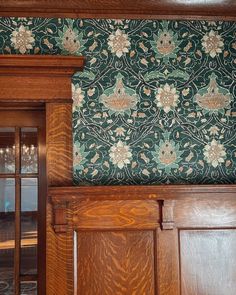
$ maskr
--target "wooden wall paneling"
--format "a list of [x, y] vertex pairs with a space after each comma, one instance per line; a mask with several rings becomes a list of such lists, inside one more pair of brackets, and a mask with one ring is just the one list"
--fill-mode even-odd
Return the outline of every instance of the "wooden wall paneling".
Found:
[[[78, 295], [102, 294], [141, 295], [145, 294], [172, 295], [203, 295], [207, 294], [222, 295], [230, 295], [236, 292], [235, 279], [235, 242], [236, 216], [235, 185], [213, 186], [142, 186], [130, 187], [124, 186], [114, 187], [78, 187], [50, 188], [49, 192], [53, 205], [68, 202], [71, 212], [71, 216], [67, 223], [77, 232], [77, 249], [76, 286]], [[222, 280], [221, 275], [225, 282], [219, 285]], [[207, 276], [204, 269], [208, 269]]]
[[[49, 186], [60, 185], [72, 185], [72, 116], [71, 103], [64, 104], [56, 103], [47, 103], [46, 108], [46, 119], [47, 141], [47, 166], [48, 184]], [[55, 209], [59, 214], [59, 218], [57, 221], [61, 224], [58, 227], [59, 234], [56, 234], [52, 225], [56, 214], [52, 211], [51, 204], [48, 204], [47, 233], [47, 295], [68, 295], [73, 293], [73, 281], [70, 275], [73, 268], [71, 264], [73, 260], [71, 256], [73, 252], [73, 231], [68, 227], [63, 232], [61, 229], [64, 224], [60, 223], [67, 217], [62, 214], [68, 214], [67, 209], [65, 213], [63, 210], [67, 205], [63, 203], [61, 209], [59, 206]], [[61, 288], [57, 288], [59, 284]]]
[[227, 193], [226, 189], [224, 193], [216, 193], [211, 197], [207, 197], [203, 194], [202, 198], [191, 196], [193, 197], [185, 198], [175, 204], [174, 210], [176, 227], [181, 228], [217, 228], [236, 227], [236, 204], [235, 193]]
[[109, 201], [88, 201], [84, 200], [79, 203], [79, 206], [74, 208], [74, 213], [73, 217], [74, 227], [78, 229], [94, 229], [98, 230], [113, 229], [113, 230], [120, 229], [154, 229], [159, 227], [160, 221], [160, 205], [155, 201], [129, 200]]
[[155, 231], [160, 225], [160, 203], [150, 200], [130, 200], [110, 201], [112, 200], [96, 201], [83, 200], [78, 202], [74, 201], [72, 210], [73, 214], [72, 221], [73, 227], [77, 234], [77, 293], [80, 295], [108, 295], [115, 294], [126, 295], [135, 294], [139, 295], [144, 294], [153, 295], [157, 294], [157, 288], [156, 284], [157, 272], [155, 259], [156, 255], [157, 243]]
[[197, 294], [202, 295], [208, 294], [221, 295], [234, 295], [236, 292], [236, 272], [235, 268], [236, 262], [236, 228], [234, 229], [224, 229], [219, 230], [215, 229], [207, 230], [180, 230], [180, 244], [181, 266], [181, 295], [193, 295]]
[[121, 230], [119, 231], [78, 231], [78, 284], [77, 289], [79, 295], [110, 295], [114, 294], [121, 295], [129, 295], [134, 294], [141, 295], [145, 294], [149, 295], [153, 295], [157, 294], [155, 289], [154, 266], [154, 232], [151, 230]]
[[181, 1], [171, 0], [131, 0], [127, 1], [123, 0], [85, 0], [76, 0], [78, 1], [70, 0], [65, 1], [61, 0], [56, 1], [41, 0], [36, 2], [32, 0], [25, 1], [9, 0], [8, 1], [2, 0], [0, 2], [0, 16], [32, 16], [55, 17], [67, 17], [98, 18], [178, 18], [205, 18], [203, 19], [217, 17], [220, 19], [224, 18], [235, 18], [236, 14], [236, 4], [234, 0], [213, 0], [209, 1], [199, 0], [190, 1], [186, 0]]

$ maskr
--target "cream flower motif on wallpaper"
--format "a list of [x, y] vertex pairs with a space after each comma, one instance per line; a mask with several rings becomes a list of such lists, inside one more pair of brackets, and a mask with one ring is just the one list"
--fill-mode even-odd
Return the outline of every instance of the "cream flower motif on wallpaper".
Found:
[[125, 129], [122, 127], [117, 127], [114, 132], [115, 132], [116, 136], [124, 136], [125, 134]]
[[215, 31], [211, 30], [208, 34], [207, 32], [202, 39], [202, 44], [203, 48], [207, 54], [208, 54], [213, 58], [214, 58], [220, 53], [221, 53], [224, 46], [224, 44], [222, 40], [222, 37], [217, 33], [219, 32]]
[[179, 150], [179, 144], [175, 144], [174, 140], [170, 140], [170, 132], [166, 132], [163, 134], [164, 140], [160, 139], [159, 145], [155, 145], [155, 151], [152, 152], [153, 157], [157, 164], [157, 168], [160, 169], [164, 169], [168, 174], [171, 170], [172, 169], [179, 168], [179, 167], [178, 163], [182, 160], [181, 156], [183, 152]]
[[72, 84], [72, 92], [73, 106], [73, 110], [79, 109], [83, 104], [84, 102], [84, 93], [81, 88], [77, 85]]
[[14, 48], [14, 49], [19, 50], [19, 51], [21, 54], [25, 54], [27, 51], [28, 50], [33, 48], [32, 44], [36, 41], [35, 40], [34, 35], [33, 35], [31, 30], [27, 29], [25, 26], [21, 25], [20, 27], [12, 32], [11, 39], [12, 44]]
[[154, 35], [154, 41], [150, 42], [153, 49], [156, 54], [157, 59], [158, 58], [163, 58], [164, 62], [166, 63], [168, 62], [170, 58], [176, 58], [177, 56], [176, 52], [177, 53], [179, 49], [178, 45], [182, 42], [178, 40], [178, 35], [174, 34], [172, 30], [168, 30], [168, 22], [164, 21], [162, 24], [163, 29], [159, 31], [158, 35]]
[[58, 30], [58, 35], [60, 36], [55, 38], [57, 45], [61, 48], [63, 53], [68, 54], [74, 54], [81, 55], [83, 50], [85, 49], [84, 45], [85, 43], [82, 32], [80, 34], [76, 28], [73, 28], [73, 23], [74, 22], [70, 21], [68, 26], [64, 26], [62, 31]]
[[210, 135], [213, 135], [214, 136], [219, 134], [220, 129], [216, 126], [215, 125], [209, 128]]
[[117, 31], [109, 35], [108, 39], [108, 43], [110, 51], [116, 55], [119, 58], [124, 54], [128, 53], [131, 43], [130, 43], [128, 35], [123, 32], [119, 29], [115, 30]]
[[195, 97], [196, 102], [201, 109], [204, 109], [205, 112], [219, 112], [223, 114], [225, 108], [229, 108], [232, 98], [232, 96], [228, 90], [228, 89], [222, 87], [218, 85], [216, 79], [217, 77], [214, 73], [209, 76], [210, 81], [208, 85], [205, 87], [199, 90]]
[[225, 147], [214, 139], [212, 141], [204, 147], [204, 154], [205, 160], [215, 168], [222, 163], [224, 163], [226, 155]]
[[157, 90], [156, 97], [156, 101], [155, 101], [157, 106], [163, 108], [164, 112], [168, 113], [168, 112], [176, 107], [179, 101], [178, 98], [179, 98], [179, 94], [175, 87], [166, 83], [164, 86], [158, 88]]
[[103, 94], [100, 97], [100, 101], [104, 104], [105, 108], [109, 110], [110, 114], [116, 113], [117, 114], [122, 114], [126, 113], [130, 115], [131, 109], [136, 109], [137, 107], [137, 103], [139, 100], [135, 90], [128, 87], [124, 85], [123, 81], [124, 77], [119, 73], [116, 77], [116, 80], [115, 85], [105, 90]]
[[85, 164], [86, 160], [86, 156], [90, 153], [86, 152], [85, 151], [85, 146], [80, 144], [79, 142], [75, 142], [73, 148], [73, 163], [75, 170], [83, 170], [84, 168], [83, 164]]
[[110, 152], [109, 154], [111, 162], [120, 169], [124, 168], [126, 165], [130, 163], [130, 159], [132, 158], [132, 154], [130, 150], [130, 147], [124, 143], [120, 140], [110, 148]]

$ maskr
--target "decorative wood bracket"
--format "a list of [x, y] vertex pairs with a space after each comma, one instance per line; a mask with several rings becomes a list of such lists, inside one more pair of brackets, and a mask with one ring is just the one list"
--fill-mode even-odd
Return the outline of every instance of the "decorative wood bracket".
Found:
[[56, 233], [63, 233], [67, 232], [68, 223], [67, 218], [67, 216], [68, 202], [64, 202], [62, 203], [54, 204], [53, 207], [53, 216], [54, 214], [53, 226]]
[[173, 230], [174, 228], [174, 210], [175, 200], [164, 200], [162, 206], [162, 230]]

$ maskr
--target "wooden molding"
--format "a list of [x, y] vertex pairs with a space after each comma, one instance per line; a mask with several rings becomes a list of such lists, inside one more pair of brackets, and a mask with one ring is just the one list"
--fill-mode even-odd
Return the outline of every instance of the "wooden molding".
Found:
[[84, 57], [49, 55], [0, 55], [0, 102], [72, 102], [71, 85], [71, 78], [74, 73], [83, 69], [84, 63]]
[[68, 225], [67, 218], [67, 202], [66, 202], [59, 204], [55, 204], [53, 207], [53, 219], [54, 217], [53, 223], [54, 229], [56, 233], [65, 233], [67, 230]]
[[85, 199], [88, 200], [168, 200], [185, 198], [190, 196], [202, 199], [205, 198], [211, 198], [217, 195], [221, 195], [222, 198], [227, 197], [230, 195], [235, 195], [236, 191], [236, 185], [157, 185], [131, 186], [125, 185], [123, 186], [82, 186], [54, 187], [50, 187], [48, 193], [53, 203], [58, 203], [66, 201], [71, 202], [77, 200], [81, 200]]
[[[173, 230], [175, 227], [174, 211], [179, 202], [186, 200], [194, 200], [206, 202], [206, 200], [216, 200], [217, 198], [222, 201], [234, 198], [236, 191], [236, 185], [167, 185], [155, 186], [152, 185], [148, 186], [95, 186], [79, 187], [50, 187], [48, 193], [53, 206], [64, 206], [65, 203], [69, 204], [84, 204], [91, 203], [97, 209], [93, 212], [103, 212], [105, 216], [109, 215], [106, 211], [109, 206], [113, 207], [119, 204], [135, 203], [140, 202], [143, 204], [149, 204], [152, 208], [154, 203], [159, 204], [161, 208], [160, 211], [160, 222], [158, 219], [153, 223], [160, 223], [162, 230]], [[55, 230], [61, 229], [61, 220], [58, 224], [56, 218], [54, 225]], [[78, 209], [78, 217], [75, 217], [76, 220], [86, 213]], [[91, 213], [92, 207], [89, 207], [89, 216], [95, 216], [95, 213]], [[103, 203], [104, 209], [102, 206]]]
[[165, 230], [173, 230], [174, 228], [174, 210], [175, 200], [164, 200], [162, 206], [162, 229]]
[[46, 0], [35, 1], [31, 0], [25, 1], [11, 0], [7, 1], [3, 0], [0, 3], [0, 16], [29, 16], [52, 17], [92, 18], [148, 18], [146, 19], [163, 18], [188, 19], [193, 18], [197, 19], [202, 18], [235, 19], [236, 15], [236, 2], [233, 0], [224, 0], [220, 1], [216, 0], [207, 1], [203, 0], [193, 1], [182, 0], [178, 1], [174, 0], [131, 0], [127, 1], [123, 0], [97, 0], [79, 0], [75, 1], [71, 0], [66, 1], [60, 0], [55, 2]]

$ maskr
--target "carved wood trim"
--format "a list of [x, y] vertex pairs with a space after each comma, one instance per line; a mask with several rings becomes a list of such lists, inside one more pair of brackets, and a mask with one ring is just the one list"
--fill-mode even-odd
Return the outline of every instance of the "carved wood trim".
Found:
[[84, 57], [50, 55], [0, 55], [0, 102], [72, 102], [71, 85], [71, 78], [74, 73], [83, 69], [84, 63]]
[[77, 207], [79, 202], [90, 202], [95, 204], [99, 200], [101, 204], [107, 201], [114, 201], [114, 207], [121, 201], [126, 201], [131, 203], [134, 201], [142, 201], [146, 202], [154, 200], [162, 204], [161, 209], [160, 223], [162, 230], [171, 230], [175, 228], [174, 212], [175, 206], [177, 206], [181, 200], [187, 200], [194, 199], [199, 201], [202, 200], [214, 200], [217, 198], [221, 200], [225, 200], [234, 198], [236, 193], [236, 185], [177, 185], [155, 186], [152, 185], [148, 186], [110, 186], [70, 187], [53, 187], [49, 188], [49, 197], [52, 204], [77, 203]]
[[174, 210], [175, 200], [164, 200], [162, 206], [162, 229], [165, 230], [173, 230], [174, 228]]
[[155, 19], [160, 18], [165, 19], [169, 18], [176, 19], [217, 19], [235, 19], [236, 15], [236, 4], [234, 0], [223, 0], [220, 4], [218, 0], [207, 1], [195, 1], [157, 0], [131, 0], [127, 1], [123, 0], [102, 0], [98, 1], [90, 0], [85, 1], [81, 0], [74, 1], [70, 0], [65, 1], [61, 0], [55, 1], [41, 0], [36, 2], [31, 0], [25, 1], [10, 0], [6, 1], [2, 0], [0, 3], [0, 16], [25, 16], [58, 17], [85, 18], [140, 18]]
[[56, 233], [66, 233], [67, 231], [68, 226], [67, 215], [67, 208], [68, 203], [66, 202], [62, 203], [53, 205], [53, 215], [54, 213], [53, 220], [53, 226]]

